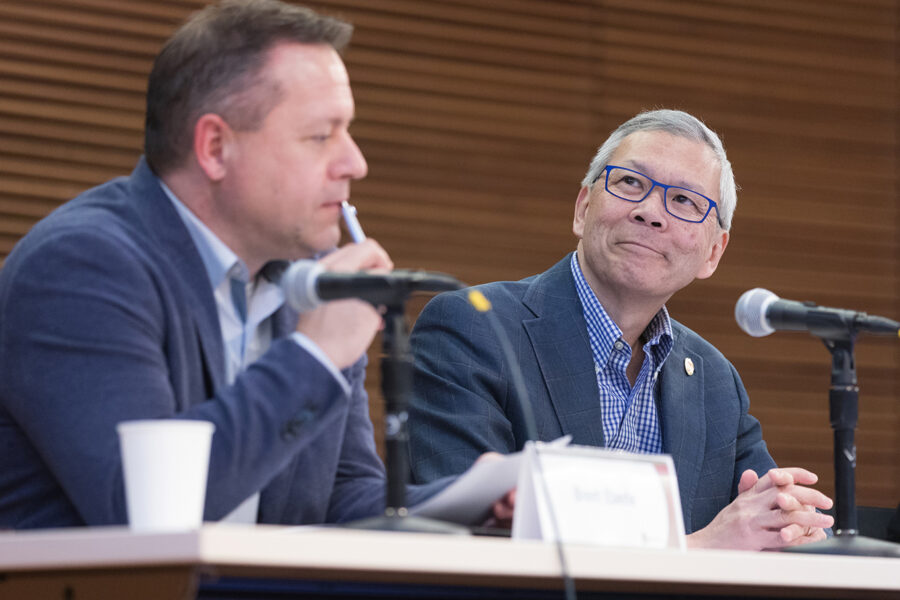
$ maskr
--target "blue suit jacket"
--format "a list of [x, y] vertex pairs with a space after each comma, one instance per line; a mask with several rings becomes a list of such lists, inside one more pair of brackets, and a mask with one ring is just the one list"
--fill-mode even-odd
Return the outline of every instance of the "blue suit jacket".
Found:
[[[416, 356], [415, 395], [410, 412], [411, 466], [415, 481], [427, 481], [464, 470], [484, 451], [512, 452], [522, 448], [527, 438], [520, 402], [531, 402], [540, 439], [547, 441], [571, 433], [574, 444], [604, 446], [598, 386], [584, 318], [567, 257], [548, 271], [522, 281], [492, 283], [478, 287], [492, 303], [493, 311], [509, 339], [524, 376], [528, 400], [518, 397], [495, 335], [486, 318], [470, 306], [463, 291], [442, 294], [433, 299], [418, 318], [411, 341]], [[703, 527], [736, 496], [740, 474], [749, 467], [761, 475], [775, 465], [762, 439], [759, 422], [748, 414], [749, 399], [736, 371], [720, 352], [685, 326], [673, 321], [674, 346], [664, 365], [657, 384], [657, 400], [664, 452], [672, 455], [676, 470], [687, 533]], [[691, 358], [696, 368], [690, 377], [685, 371], [685, 358]]]
[[[143, 159], [132, 174], [86, 192], [37, 224], [8, 257], [0, 277], [0, 528], [50, 527], [123, 523], [127, 522], [116, 423], [131, 419], [176, 417], [211, 421], [216, 427], [212, 445], [205, 520], [219, 520], [250, 495], [261, 490], [259, 521], [270, 523], [314, 523], [343, 521], [381, 513], [384, 505], [384, 470], [375, 450], [364, 381], [364, 359], [345, 372], [353, 391], [347, 396], [325, 367], [288, 337], [295, 327], [297, 315], [284, 308], [274, 315], [274, 340], [269, 350], [230, 386], [225, 384], [223, 346], [215, 301], [204, 265], [187, 231]], [[422, 500], [444, 483], [410, 491], [410, 504]]]

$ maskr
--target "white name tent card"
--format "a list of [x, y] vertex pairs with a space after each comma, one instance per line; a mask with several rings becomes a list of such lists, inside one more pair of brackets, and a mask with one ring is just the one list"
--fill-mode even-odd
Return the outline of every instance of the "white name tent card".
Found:
[[619, 547], [633, 547], [684, 550], [685, 546], [683, 521], [673, 461], [669, 455], [633, 454], [599, 448], [578, 446], [558, 447], [530, 443], [526, 445], [520, 468], [512, 537], [518, 539], [537, 539]]

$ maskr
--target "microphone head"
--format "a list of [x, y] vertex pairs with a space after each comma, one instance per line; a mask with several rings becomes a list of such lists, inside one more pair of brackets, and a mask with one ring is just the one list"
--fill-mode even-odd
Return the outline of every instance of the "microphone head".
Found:
[[316, 290], [317, 277], [326, 269], [315, 260], [306, 259], [293, 262], [286, 270], [281, 279], [281, 285], [285, 295], [285, 300], [287, 304], [299, 312], [307, 312], [316, 308], [323, 303]]
[[777, 295], [768, 290], [761, 288], [754, 288], [743, 293], [737, 302], [735, 308], [735, 317], [739, 327], [751, 336], [760, 337], [772, 334], [776, 330], [770, 325], [766, 315], [770, 305], [779, 299]]

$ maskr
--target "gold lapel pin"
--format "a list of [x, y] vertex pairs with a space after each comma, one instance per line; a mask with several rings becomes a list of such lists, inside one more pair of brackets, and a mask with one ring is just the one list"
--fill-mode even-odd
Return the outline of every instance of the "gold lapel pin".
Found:
[[692, 376], [694, 374], [695, 368], [694, 364], [691, 358], [684, 358], [684, 369], [688, 376]]

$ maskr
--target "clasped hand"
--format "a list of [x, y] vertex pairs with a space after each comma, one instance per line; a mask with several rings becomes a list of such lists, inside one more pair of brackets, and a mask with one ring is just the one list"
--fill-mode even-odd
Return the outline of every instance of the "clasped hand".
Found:
[[774, 468], [761, 478], [751, 469], [742, 474], [738, 487], [738, 496], [716, 516], [708, 526], [687, 537], [689, 547], [720, 548], [751, 550], [771, 550], [827, 539], [824, 529], [833, 526], [833, 517], [819, 513], [815, 509], [829, 509], [832, 505], [832, 500], [820, 492], [808, 487], [816, 483], [819, 478], [813, 473], [801, 468]]

